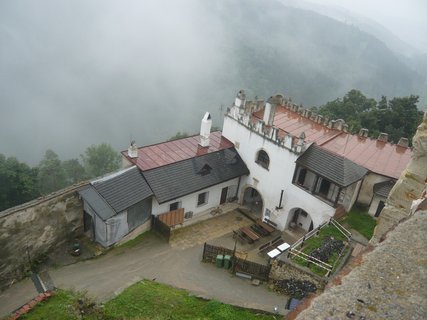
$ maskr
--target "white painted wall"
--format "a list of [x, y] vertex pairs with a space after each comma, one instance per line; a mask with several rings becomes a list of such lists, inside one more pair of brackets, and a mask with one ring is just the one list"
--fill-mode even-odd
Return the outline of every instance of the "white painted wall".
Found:
[[391, 178], [370, 172], [365, 177], [362, 184], [357, 202], [359, 204], [368, 206], [371, 202], [373, 195], [373, 186], [377, 183], [390, 180]]
[[[152, 215], [157, 215], [169, 212], [170, 204], [179, 201], [181, 202], [181, 208], [185, 208], [185, 212], [193, 211], [193, 217], [197, 217], [198, 214], [202, 214], [207, 210], [217, 206], [219, 207], [222, 188], [229, 187], [228, 191], [227, 198], [233, 197], [236, 191], [239, 179], [240, 178], [236, 178], [226, 182], [204, 189], [180, 198], [178, 198], [162, 204], [159, 204], [157, 200], [153, 196], [152, 209]], [[209, 192], [207, 204], [201, 206], [197, 206], [198, 195], [204, 192]]]
[[[223, 131], [223, 135], [237, 146], [236, 148], [250, 170], [250, 176], [242, 180], [241, 187], [239, 191], [239, 199], [242, 200], [244, 191], [248, 187], [253, 187], [261, 194], [263, 201], [263, 215], [268, 207], [271, 212], [270, 219], [277, 223], [279, 228], [283, 229], [286, 227], [289, 211], [294, 208], [300, 208], [306, 211], [312, 219], [315, 227], [321, 223], [334, 215], [335, 209], [331, 206], [309, 194], [304, 190], [292, 184], [292, 180], [295, 168], [296, 154], [282, 147], [263, 137], [262, 135], [250, 130], [233, 118], [226, 116], [224, 120]], [[255, 163], [257, 152], [261, 149], [265, 150], [268, 154], [270, 159], [270, 165], [268, 170]], [[275, 210], [277, 205], [278, 207], [282, 188], [284, 192], [282, 203], [283, 208], [279, 210]]]
[[357, 181], [359, 182], [354, 183], [346, 188], [345, 193], [344, 199], [342, 204], [345, 209], [347, 212], [351, 209], [357, 198], [358, 192], [360, 188], [362, 181]]

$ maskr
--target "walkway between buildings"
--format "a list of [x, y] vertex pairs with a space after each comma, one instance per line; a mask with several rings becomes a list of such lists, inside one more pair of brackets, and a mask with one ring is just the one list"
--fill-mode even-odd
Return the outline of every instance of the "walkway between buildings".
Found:
[[[197, 295], [244, 307], [272, 311], [275, 306], [279, 306], [279, 311], [283, 314], [286, 298], [268, 290], [264, 286], [256, 287], [251, 285], [250, 281], [233, 276], [224, 270], [217, 268], [213, 265], [200, 262], [202, 253], [202, 244], [190, 246], [188, 241], [184, 241], [186, 249], [176, 246], [171, 246], [155, 234], [149, 233], [140, 243], [130, 248], [118, 248], [99, 258], [78, 263], [57, 269], [49, 270], [55, 286], [62, 289], [71, 288], [81, 291], [86, 291], [99, 302], [107, 301], [134, 283], [145, 278], [151, 279], [177, 287], [185, 289]], [[0, 318], [28, 301], [32, 292], [36, 293], [31, 281], [25, 280], [0, 294]], [[216, 227], [225, 229], [221, 232], [228, 233], [222, 223], [213, 223], [212, 228]], [[220, 230], [212, 231], [211, 236], [220, 236]], [[223, 217], [230, 219], [227, 215]]]

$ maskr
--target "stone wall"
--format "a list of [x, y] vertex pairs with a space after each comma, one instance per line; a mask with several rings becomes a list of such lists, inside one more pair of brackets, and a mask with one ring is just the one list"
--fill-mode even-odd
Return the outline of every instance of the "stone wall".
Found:
[[273, 260], [271, 269], [270, 274], [270, 280], [280, 280], [291, 279], [305, 281], [309, 281], [313, 283], [319, 289], [323, 289], [327, 283], [327, 279], [308, 272], [303, 270], [299, 267], [289, 262], [278, 262], [277, 260]]
[[83, 205], [76, 191], [81, 185], [77, 185], [61, 190], [44, 197], [7, 210], [0, 213], [0, 289], [4, 288], [15, 281], [20, 279], [29, 271], [30, 267], [29, 259], [34, 262], [43, 258], [49, 251], [62, 245], [65, 241], [70, 240], [74, 237], [82, 234], [83, 230]]
[[410, 209], [412, 201], [419, 198], [424, 187], [424, 182], [427, 177], [427, 110], [424, 115], [423, 121], [419, 126], [413, 140], [413, 157], [407, 167], [402, 173], [399, 179], [391, 191], [387, 200], [385, 206], [380, 215], [378, 223], [371, 241], [374, 244], [380, 241], [388, 231], [401, 221], [410, 215]]

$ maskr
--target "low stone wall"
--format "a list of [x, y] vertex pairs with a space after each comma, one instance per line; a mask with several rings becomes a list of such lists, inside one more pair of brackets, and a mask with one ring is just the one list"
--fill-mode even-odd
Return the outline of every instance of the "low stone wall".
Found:
[[76, 191], [81, 185], [77, 185], [58, 191], [47, 196], [7, 210], [0, 213], [0, 291], [12, 283], [23, 278], [30, 268], [30, 259], [33, 262], [39, 261], [52, 250], [62, 245], [64, 242], [82, 234], [83, 230], [83, 205]]
[[293, 279], [298, 280], [305, 281], [309, 281], [316, 285], [317, 289], [323, 289], [327, 283], [327, 279], [308, 272], [289, 262], [279, 262], [275, 259], [272, 263], [272, 266], [270, 274], [270, 279], [275, 280]]

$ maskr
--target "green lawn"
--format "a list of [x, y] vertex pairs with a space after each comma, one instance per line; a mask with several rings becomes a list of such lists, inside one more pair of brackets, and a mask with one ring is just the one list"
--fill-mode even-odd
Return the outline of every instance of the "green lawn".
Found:
[[376, 220], [372, 216], [367, 213], [365, 209], [354, 206], [352, 210], [345, 216], [341, 218], [339, 222], [344, 224], [357, 231], [361, 234], [367, 239], [370, 240], [373, 234], [376, 224]]
[[[309, 255], [311, 251], [321, 246], [325, 238], [332, 236], [336, 239], [347, 241], [346, 237], [335, 227], [332, 225], [327, 225], [321, 229], [319, 235], [312, 236], [311, 238], [304, 242], [304, 245], [301, 251]], [[309, 263], [308, 267], [311, 271], [321, 276], [325, 276], [327, 271], [324, 269], [319, 267], [312, 263]], [[307, 267], [307, 265], [307, 261], [301, 258], [293, 256], [292, 261], [302, 266]], [[333, 265], [338, 257], [338, 253], [334, 253], [327, 262], [328, 264]]]
[[[109, 301], [104, 306], [84, 307], [85, 312], [82, 319], [92, 320], [99, 319], [107, 320], [112, 319], [275, 319], [273, 315], [257, 314], [249, 310], [239, 308], [218, 302], [213, 300], [207, 301], [190, 296], [188, 292], [155, 282], [144, 280], [133, 285], [115, 298]], [[82, 299], [83, 295], [67, 291], [58, 291], [58, 293], [47, 301], [40, 304], [22, 318], [31, 320], [38, 319], [77, 319], [79, 314], [79, 306], [83, 305], [85, 306], [90, 305], [87, 299]], [[79, 298], [85, 301], [83, 304], [78, 302]]]

